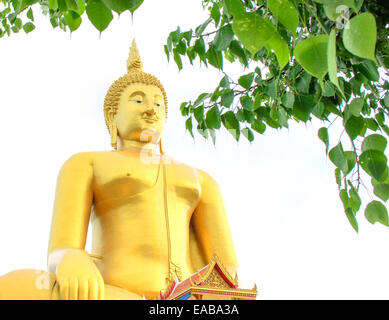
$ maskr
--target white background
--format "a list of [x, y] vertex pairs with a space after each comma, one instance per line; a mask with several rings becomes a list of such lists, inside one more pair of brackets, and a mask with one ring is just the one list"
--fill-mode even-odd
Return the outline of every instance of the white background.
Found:
[[[0, 39], [0, 108], [1, 112], [0, 203], [0, 275], [15, 269], [28, 268], [46, 269], [46, 255], [57, 174], [64, 161], [73, 154], [82, 151], [110, 150], [110, 140], [103, 118], [103, 99], [110, 84], [126, 72], [126, 61], [131, 40], [135, 36], [144, 64], [144, 71], [156, 75], [164, 85], [169, 98], [169, 113], [164, 139], [166, 152], [174, 158], [209, 172], [220, 184], [228, 211], [229, 219], [240, 266], [239, 276], [241, 287], [251, 288], [256, 282], [259, 290], [258, 299], [389, 299], [388, 256], [389, 231], [382, 225], [372, 225], [364, 218], [362, 209], [358, 214], [360, 229], [358, 236], [351, 227], [343, 211], [333, 173], [334, 166], [325, 156], [324, 146], [317, 137], [319, 122], [295, 124], [291, 122], [289, 129], [278, 130], [270, 129], [263, 135], [257, 135], [252, 145], [243, 136], [238, 145], [225, 130], [218, 134], [216, 147], [198, 135], [194, 141], [184, 127], [184, 120], [179, 111], [180, 103], [197, 97], [201, 92], [214, 90], [222, 76], [218, 71], [197, 64], [192, 68], [187, 61], [184, 70], [179, 72], [174, 62], [168, 63], [162, 48], [169, 33], [179, 25], [185, 30], [195, 26], [207, 18], [200, 1], [169, 0], [168, 7], [165, 1], [147, 0], [135, 14], [133, 25], [129, 14], [116, 15], [110, 26], [100, 36], [84, 15], [82, 26], [73, 35], [52, 29], [48, 20], [35, 11], [37, 29], [26, 36], [24, 32]], [[337, 144], [339, 132], [335, 125], [332, 145]], [[232, 74], [240, 72], [239, 66], [228, 67]]]

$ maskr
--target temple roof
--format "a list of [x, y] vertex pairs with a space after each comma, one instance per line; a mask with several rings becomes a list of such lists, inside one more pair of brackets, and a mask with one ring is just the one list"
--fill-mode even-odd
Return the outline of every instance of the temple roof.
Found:
[[237, 296], [244, 296], [254, 298], [257, 294], [256, 284], [252, 290], [238, 288], [238, 281], [237, 276], [234, 278], [230, 275], [225, 267], [216, 254], [214, 254], [209, 264], [204, 267], [193, 274], [188, 278], [180, 282], [177, 276], [176, 276], [174, 281], [167, 287], [168, 288], [155, 299], [160, 300], [168, 300], [179, 299], [191, 293], [195, 293], [199, 294], [204, 293], [213, 293]]

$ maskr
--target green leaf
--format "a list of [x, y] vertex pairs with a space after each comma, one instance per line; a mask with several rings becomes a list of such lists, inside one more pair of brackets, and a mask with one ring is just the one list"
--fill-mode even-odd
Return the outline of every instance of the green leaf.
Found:
[[251, 124], [251, 128], [258, 132], [258, 133], [262, 134], [264, 133], [266, 129], [266, 125], [262, 122], [258, 120], [253, 120], [255, 121]]
[[226, 128], [233, 136], [236, 140], [239, 140], [240, 132], [240, 126], [238, 120], [237, 120], [235, 115], [232, 111], [228, 111], [221, 116], [223, 124]]
[[234, 37], [234, 33], [230, 24], [223, 26], [217, 33], [213, 42], [214, 45], [217, 50], [224, 50], [228, 48], [230, 44]]
[[359, 117], [361, 114], [364, 103], [364, 99], [362, 98], [355, 98], [346, 106], [345, 113], [345, 119], [348, 120], [349, 116], [353, 115], [351, 116]]
[[233, 102], [234, 98], [234, 92], [230, 90], [227, 90], [222, 96], [221, 101], [221, 105], [226, 107], [229, 108]]
[[345, 157], [347, 162], [347, 173], [344, 175], [346, 175], [351, 172], [354, 167], [355, 167], [356, 161], [356, 156], [354, 152], [350, 151], [345, 151], [344, 154]]
[[193, 135], [193, 131], [192, 118], [188, 118], [185, 123], [186, 131], [187, 129], [190, 133], [192, 137], [194, 137]]
[[335, 174], [336, 181], [340, 190], [341, 187], [342, 178], [341, 175], [341, 170], [338, 168], [336, 168], [334, 172]]
[[223, 57], [221, 51], [216, 50], [214, 46], [211, 45], [208, 50], [206, 54], [206, 57], [210, 64], [217, 68], [221, 70], [223, 69]]
[[300, 42], [295, 48], [294, 52], [296, 59], [299, 63], [307, 72], [316, 77], [322, 80], [328, 71], [327, 55], [328, 35], [320, 35], [318, 36], [310, 37]]
[[100, 0], [89, 0], [87, 3], [86, 12], [89, 19], [96, 28], [100, 31], [102, 31], [106, 29], [110, 23], [112, 21], [113, 17], [111, 10]]
[[325, 81], [323, 87], [322, 95], [326, 97], [333, 97], [335, 94], [335, 89], [332, 83], [327, 81]]
[[326, 154], [328, 154], [329, 142], [329, 138], [328, 131], [326, 127], [323, 127], [318, 130], [318, 135], [321, 141], [323, 141], [326, 147]]
[[79, 10], [79, 8], [76, 0], [65, 0], [66, 4], [68, 10], [77, 11]]
[[383, 183], [381, 184], [376, 184], [374, 187], [374, 194], [381, 199], [386, 202], [389, 198], [389, 184], [385, 184]]
[[68, 10], [66, 2], [66, 0], [57, 0], [58, 4], [58, 7], [59, 11], [64, 12]]
[[230, 45], [229, 48], [232, 54], [238, 57], [240, 62], [245, 66], [248, 67], [248, 59], [246, 54], [239, 41], [235, 40], [233, 40]]
[[221, 16], [220, 9], [217, 3], [215, 4], [214, 4], [211, 10], [211, 17], [214, 21], [215, 22], [215, 26], [219, 26], [218, 25], [220, 21]]
[[386, 226], [389, 226], [388, 215], [386, 207], [380, 202], [378, 201], [371, 201], [367, 206], [365, 210], [365, 216], [368, 221], [373, 224], [377, 222], [378, 222]]
[[310, 114], [313, 109], [315, 106], [315, 102], [312, 96], [308, 95], [301, 94], [296, 96], [295, 95], [295, 100], [292, 111], [293, 116], [299, 120], [301, 120], [305, 122], [309, 120], [310, 118]]
[[360, 68], [358, 68], [366, 78], [372, 81], [379, 81], [380, 77], [379, 73], [375, 64], [375, 63], [370, 60], [366, 60], [358, 66]]
[[208, 98], [211, 96], [209, 93], [203, 93], [201, 94], [200, 94], [193, 104], [193, 107], [196, 107], [201, 104]]
[[336, 167], [340, 169], [345, 175], [348, 173], [348, 168], [347, 159], [345, 155], [344, 154], [343, 148], [341, 142], [336, 146], [334, 147], [329, 151], [329, 157]]
[[248, 73], [250, 74], [242, 75], [238, 80], [238, 82], [243, 88], [248, 89], [249, 89], [253, 81], [254, 77], [254, 73]]
[[273, 50], [277, 58], [280, 68], [282, 68], [289, 62], [289, 48], [282, 38], [273, 24], [269, 21], [264, 19], [255, 12], [247, 13], [245, 12], [234, 18], [232, 27], [235, 34], [243, 44], [253, 55], [265, 46]]
[[378, 181], [382, 181], [387, 175], [387, 159], [385, 155], [381, 151], [373, 150], [367, 150], [360, 155], [359, 161], [362, 167], [367, 173]]
[[254, 135], [252, 131], [248, 128], [245, 128], [241, 130], [241, 131], [246, 138], [251, 142], [254, 140]]
[[375, 150], [383, 152], [385, 151], [387, 145], [387, 141], [386, 138], [379, 134], [373, 134], [368, 136], [367, 136], [362, 143], [362, 144], [361, 148], [363, 153], [364, 152], [370, 150]]
[[296, 30], [299, 24], [298, 14], [296, 9], [292, 3], [288, 0], [268, 0], [268, 7], [271, 12], [276, 19], [289, 30], [294, 34], [296, 34]]
[[358, 223], [356, 219], [355, 215], [351, 208], [346, 208], [345, 211], [347, 217], [350, 223], [356, 232], [358, 233]]
[[182, 63], [182, 61], [180, 55], [176, 49], [173, 49], [173, 53], [174, 61], [175, 61], [177, 65], [179, 70], [181, 70], [183, 66]]
[[102, 0], [107, 7], [112, 10], [118, 13], [121, 13], [127, 10], [132, 9], [139, 6], [143, 1], [135, 0]]
[[264, 87], [264, 91], [266, 94], [267, 95], [275, 100], [277, 99], [278, 87], [278, 82], [279, 81], [275, 80], [267, 84], [265, 88]]
[[206, 50], [205, 45], [204, 39], [201, 37], [195, 41], [194, 49], [196, 53], [197, 52], [200, 57], [204, 57], [205, 55]]
[[342, 37], [345, 48], [352, 53], [357, 56], [363, 58], [369, 59], [376, 62], [375, 55], [375, 49], [377, 34], [376, 28], [376, 24], [374, 16], [370, 13], [365, 12], [356, 16], [350, 20], [346, 25], [344, 29]]
[[350, 193], [349, 203], [353, 212], [356, 213], [358, 212], [361, 206], [362, 202], [357, 191], [351, 183], [349, 181], [350, 188], [351, 186]]
[[224, 3], [229, 14], [233, 16], [235, 18], [245, 13], [245, 10], [243, 5], [241, 1], [239, 0], [224, 0]]
[[253, 100], [247, 95], [245, 95], [240, 98], [240, 100], [241, 104], [244, 110], [253, 111]]
[[205, 121], [208, 128], [215, 129], [219, 129], [221, 126], [221, 121], [220, 112], [217, 106], [215, 106], [209, 110], [206, 114], [206, 118]]
[[293, 108], [294, 100], [295, 102], [295, 97], [293, 93], [294, 92], [289, 91], [287, 92], [285, 92], [281, 99], [282, 103], [286, 108], [291, 109]]
[[58, 1], [56, 0], [48, 0], [49, 8], [53, 10], [59, 9], [58, 8]]
[[69, 27], [72, 32], [76, 30], [80, 26], [82, 21], [81, 18], [76, 12], [72, 11], [68, 11], [64, 13], [64, 18], [66, 23]]
[[28, 33], [34, 30], [35, 28], [34, 24], [30, 22], [27, 22], [27, 23], [23, 25], [23, 30], [27, 33]]
[[204, 31], [212, 20], [212, 18], [208, 18], [205, 22], [196, 28], [195, 31], [196, 36], [201, 36]]
[[345, 123], [345, 127], [346, 131], [352, 140], [354, 140], [357, 136], [361, 135], [365, 132], [366, 126], [364, 119], [365, 118], [360, 117], [350, 116]]
[[335, 29], [332, 29], [329, 36], [328, 43], [327, 52], [327, 56], [328, 72], [330, 81], [336, 86], [343, 96], [343, 93], [340, 87], [339, 82], [337, 76], [337, 72], [336, 51], [336, 33]]
[[27, 10], [27, 17], [32, 21], [34, 21], [34, 17], [33, 13], [32, 8], [29, 8], [28, 12]]
[[198, 106], [200, 107], [195, 108], [193, 114], [194, 112], [195, 119], [196, 119], [198, 123], [202, 123], [204, 119], [204, 107], [202, 106]]

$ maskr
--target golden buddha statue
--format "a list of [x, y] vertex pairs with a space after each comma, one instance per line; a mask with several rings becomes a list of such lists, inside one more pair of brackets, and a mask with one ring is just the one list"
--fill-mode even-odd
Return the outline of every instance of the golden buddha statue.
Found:
[[[29, 269], [12, 271], [0, 278], [0, 299], [154, 299], [175, 279], [184, 280], [211, 261], [213, 254], [217, 254], [233, 278], [237, 273], [237, 261], [221, 194], [218, 185], [207, 173], [174, 160], [164, 154], [161, 145], [161, 138], [167, 114], [167, 98], [164, 88], [157, 78], [142, 71], [142, 63], [134, 41], [127, 64], [128, 73], [115, 81], [109, 89], [105, 99], [104, 108], [105, 120], [111, 136], [112, 151], [78, 153], [65, 162], [58, 177], [48, 253], [48, 272]], [[92, 225], [92, 250], [90, 254], [84, 250], [90, 220]]]

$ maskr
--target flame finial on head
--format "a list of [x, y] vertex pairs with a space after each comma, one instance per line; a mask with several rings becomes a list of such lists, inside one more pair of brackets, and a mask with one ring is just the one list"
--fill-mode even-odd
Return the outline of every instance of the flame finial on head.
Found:
[[127, 69], [128, 73], [135, 72], [141, 72], [143, 67], [143, 66], [140, 55], [138, 49], [136, 45], [135, 39], [133, 39], [129, 54], [129, 57], [127, 61]]

